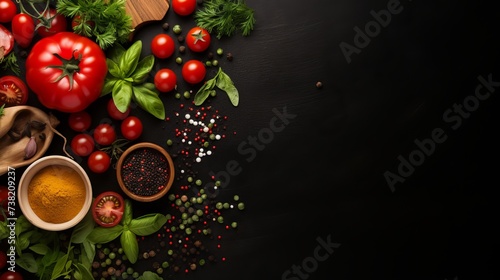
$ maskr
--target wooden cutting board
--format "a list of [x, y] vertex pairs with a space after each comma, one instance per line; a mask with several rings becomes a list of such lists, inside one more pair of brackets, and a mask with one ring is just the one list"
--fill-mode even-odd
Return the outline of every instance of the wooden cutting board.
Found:
[[163, 19], [169, 9], [169, 5], [168, 0], [126, 0], [126, 11], [132, 18], [132, 26], [135, 30], [141, 25], [153, 21], [157, 21]]

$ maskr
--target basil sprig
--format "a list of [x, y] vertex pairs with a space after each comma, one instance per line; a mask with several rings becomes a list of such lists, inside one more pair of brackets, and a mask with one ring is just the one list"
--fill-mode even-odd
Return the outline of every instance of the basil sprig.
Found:
[[239, 93], [233, 82], [229, 76], [224, 72], [220, 66], [217, 73], [213, 78], [206, 81], [200, 88], [195, 95], [194, 100], [196, 106], [202, 105], [209, 95], [214, 95], [216, 91], [216, 87], [223, 91], [227, 94], [233, 106], [238, 106], [239, 102]]
[[161, 229], [163, 225], [167, 222], [166, 216], [158, 213], [150, 214], [135, 218], [132, 218], [132, 208], [130, 201], [126, 199], [124, 215], [122, 218], [121, 224], [108, 228], [99, 226], [94, 228], [87, 237], [90, 242], [94, 244], [102, 244], [110, 242], [120, 236], [120, 242], [124, 252], [130, 262], [133, 263], [137, 262], [139, 251], [139, 247], [136, 236], [146, 236], [154, 233]]
[[146, 82], [147, 78], [153, 67], [155, 62], [153, 54], [140, 59], [142, 48], [142, 40], [137, 40], [127, 49], [117, 43], [108, 53], [107, 58], [108, 74], [105, 80], [101, 96], [111, 93], [114, 103], [120, 112], [125, 112], [133, 100], [137, 105], [157, 118], [163, 120], [165, 117], [165, 112], [164, 105], [153, 83]]

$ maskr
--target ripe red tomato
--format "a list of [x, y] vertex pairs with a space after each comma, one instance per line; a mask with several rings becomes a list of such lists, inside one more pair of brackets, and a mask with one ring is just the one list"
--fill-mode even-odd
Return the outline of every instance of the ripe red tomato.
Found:
[[97, 151], [94, 151], [88, 156], [87, 163], [90, 170], [95, 173], [103, 173], [108, 170], [110, 166], [111, 160], [110, 156], [105, 152], [100, 150], [95, 150]]
[[84, 110], [100, 96], [108, 70], [107, 71], [106, 57], [104, 52], [97, 43], [86, 37], [72, 32], [60, 32], [54, 35], [40, 39], [32, 48], [26, 60], [26, 76], [27, 84], [38, 97], [41, 104], [48, 108], [70, 113]]
[[95, 222], [99, 225], [103, 227], [112, 227], [118, 224], [121, 220], [123, 216], [125, 205], [123, 197], [119, 194], [115, 192], [111, 191], [107, 191], [98, 195], [94, 200], [92, 206], [92, 215]]
[[81, 133], [74, 136], [71, 142], [71, 148], [76, 155], [81, 156], [87, 156], [91, 154], [94, 151], [95, 145], [94, 139], [89, 134], [83, 133]]
[[102, 123], [98, 125], [97, 126], [93, 133], [93, 137], [96, 143], [100, 144], [105, 146], [110, 145], [116, 140], [116, 132], [114, 128], [111, 124], [107, 123]]
[[186, 40], [186, 44], [189, 49], [194, 52], [202, 52], [206, 50], [210, 45], [211, 40], [211, 36], [207, 30], [203, 28], [199, 27], [194, 27], [189, 30], [185, 39]]
[[151, 42], [151, 50], [154, 56], [160, 59], [164, 59], [170, 57], [174, 53], [175, 49], [175, 44], [174, 40], [170, 35], [162, 33], [160, 33], [153, 37], [153, 38]]
[[177, 77], [174, 71], [170, 69], [166, 68], [163, 68], [158, 71], [157, 72], [154, 77], [154, 83], [156, 88], [161, 92], [168, 92], [174, 90], [176, 86], [177, 82]]
[[0, 276], [0, 280], [24, 280], [24, 279], [21, 273], [17, 271], [12, 272], [14, 271], [7, 270], [9, 271], [3, 272]]
[[17, 13], [13, 18], [11, 23], [12, 33], [15, 41], [20, 47], [24, 48], [28, 48], [31, 44], [35, 35], [35, 24], [33, 19], [30, 15], [23, 13]]
[[68, 119], [68, 123], [70, 128], [75, 131], [80, 132], [81, 132], [85, 131], [89, 129], [91, 125], [92, 119], [91, 114], [86, 111], [80, 111], [78, 112], [70, 113]]
[[11, 0], [0, 0], [0, 22], [5, 23], [11, 22], [13, 18], [17, 12], [17, 7], [13, 1]]
[[37, 30], [38, 35], [42, 37], [47, 37], [55, 34], [61, 32], [67, 31], [67, 20], [65, 16], [61, 14], [59, 14], [55, 8], [49, 8], [43, 13], [43, 17], [41, 19], [37, 20], [37, 24], [43, 24]]
[[0, 105], [1, 107], [4, 103], [6, 107], [10, 106], [23, 105], [27, 103], [29, 93], [26, 85], [23, 80], [16, 76], [11, 75], [7, 75], [0, 78]]
[[196, 84], [202, 82], [204, 79], [206, 74], [206, 70], [205, 66], [201, 61], [197, 60], [189, 60], [183, 65], [182, 70], [182, 75], [185, 81], [192, 84]]
[[175, 13], [181, 16], [186, 16], [191, 14], [195, 11], [196, 7], [196, 0], [172, 0], [171, 5], [172, 3], [172, 8]]
[[128, 139], [129, 140], [134, 140], [140, 137], [143, 131], [143, 126], [142, 122], [138, 117], [134, 116], [130, 116], [128, 117], [122, 121], [121, 126], [121, 132], [124, 138]]
[[3, 54], [0, 54], [1, 59], [2, 58], [9, 54], [13, 48], [14, 46], [14, 37], [12, 33], [6, 28], [1, 24], [0, 25], [0, 48], [3, 48]]
[[108, 115], [112, 118], [116, 120], [122, 120], [126, 118], [130, 113], [131, 110], [130, 107], [124, 112], [119, 111], [114, 102], [112, 98], [108, 99], [107, 108]]

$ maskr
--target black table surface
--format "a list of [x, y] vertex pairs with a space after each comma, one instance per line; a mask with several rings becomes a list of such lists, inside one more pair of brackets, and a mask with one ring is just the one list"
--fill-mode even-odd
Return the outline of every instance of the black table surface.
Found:
[[[238, 222], [237, 230], [228, 230], [214, 223], [215, 238], [206, 240], [207, 247], [222, 246], [213, 250], [217, 261], [189, 273], [178, 272], [174, 279], [446, 279], [478, 279], [498, 274], [499, 231], [496, 223], [498, 212], [498, 160], [497, 113], [500, 72], [499, 63], [498, 14], [488, 1], [320, 1], [248, 0], [246, 4], [255, 10], [256, 23], [254, 31], [247, 38], [239, 35], [212, 41], [211, 52], [220, 47], [235, 57], [231, 62], [221, 58], [220, 65], [233, 80], [240, 93], [240, 105], [234, 108], [222, 92], [207, 103], [228, 119], [224, 121], [226, 137], [218, 141], [212, 155], [192, 165], [192, 171], [205, 182], [213, 175], [226, 181], [217, 194], [216, 201], [230, 201], [236, 193], [247, 207], [242, 211], [230, 210], [225, 219]], [[162, 95], [169, 121], [157, 120], [137, 107], [131, 111], [145, 122], [145, 132], [138, 141], [150, 141], [167, 148], [166, 139], [175, 139], [174, 130], [183, 126], [182, 119], [192, 100], [175, 99], [172, 92]], [[154, 35], [163, 32], [172, 34], [172, 29], [162, 30], [162, 23], [179, 24], [185, 29], [194, 26], [192, 18], [179, 17], [170, 10], [163, 21], [146, 25], [137, 30], [134, 39], [144, 41], [143, 55], [149, 54], [149, 42]], [[113, 168], [103, 174], [89, 173], [96, 193], [106, 190], [120, 191]], [[172, 211], [167, 197], [154, 203], [133, 202], [136, 214]], [[104, 97], [89, 106], [95, 124], [106, 118]], [[154, 72], [163, 67], [180, 70], [173, 59], [158, 60]], [[55, 137], [47, 154], [61, 154], [62, 139]], [[55, 113], [63, 121], [59, 129], [69, 138], [74, 134], [65, 124], [66, 113]], [[171, 193], [181, 194], [182, 180], [175, 180]], [[140, 260], [135, 266], [137, 270], [148, 269], [150, 264]], [[176, 155], [181, 145], [174, 145], [167, 150]], [[33, 94], [28, 104], [40, 106]], [[178, 89], [187, 90], [189, 86], [180, 81]], [[213, 75], [217, 68], [209, 68], [207, 75]], [[79, 159], [83, 167], [88, 170], [84, 159]]]

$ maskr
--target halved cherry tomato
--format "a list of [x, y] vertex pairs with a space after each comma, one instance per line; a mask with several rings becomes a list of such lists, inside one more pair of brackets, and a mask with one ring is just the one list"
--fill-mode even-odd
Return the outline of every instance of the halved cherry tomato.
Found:
[[11, 75], [7, 75], [0, 78], [0, 106], [5, 105], [6, 107], [18, 105], [23, 105], [27, 103], [28, 95], [28, 90], [26, 85], [24, 81], [19, 78], [19, 77]]
[[32, 42], [35, 35], [35, 24], [33, 19], [30, 15], [23, 13], [19, 13], [14, 16], [11, 23], [12, 33], [15, 41], [20, 47], [25, 48], [29, 47]]
[[111, 191], [107, 191], [98, 195], [94, 200], [91, 209], [94, 221], [99, 225], [103, 227], [112, 227], [118, 224], [121, 220], [123, 216], [125, 205], [123, 197], [119, 194], [115, 192]]
[[189, 49], [194, 52], [202, 52], [206, 50], [210, 45], [211, 41], [211, 37], [209, 33], [206, 29], [199, 27], [194, 27], [189, 30], [189, 31], [186, 36], [185, 41], [186, 39], [186, 44]]
[[1, 24], [0, 25], [0, 61], [2, 60], [1, 59], [9, 54], [13, 48], [14, 44], [14, 38], [12, 33], [6, 28]]

